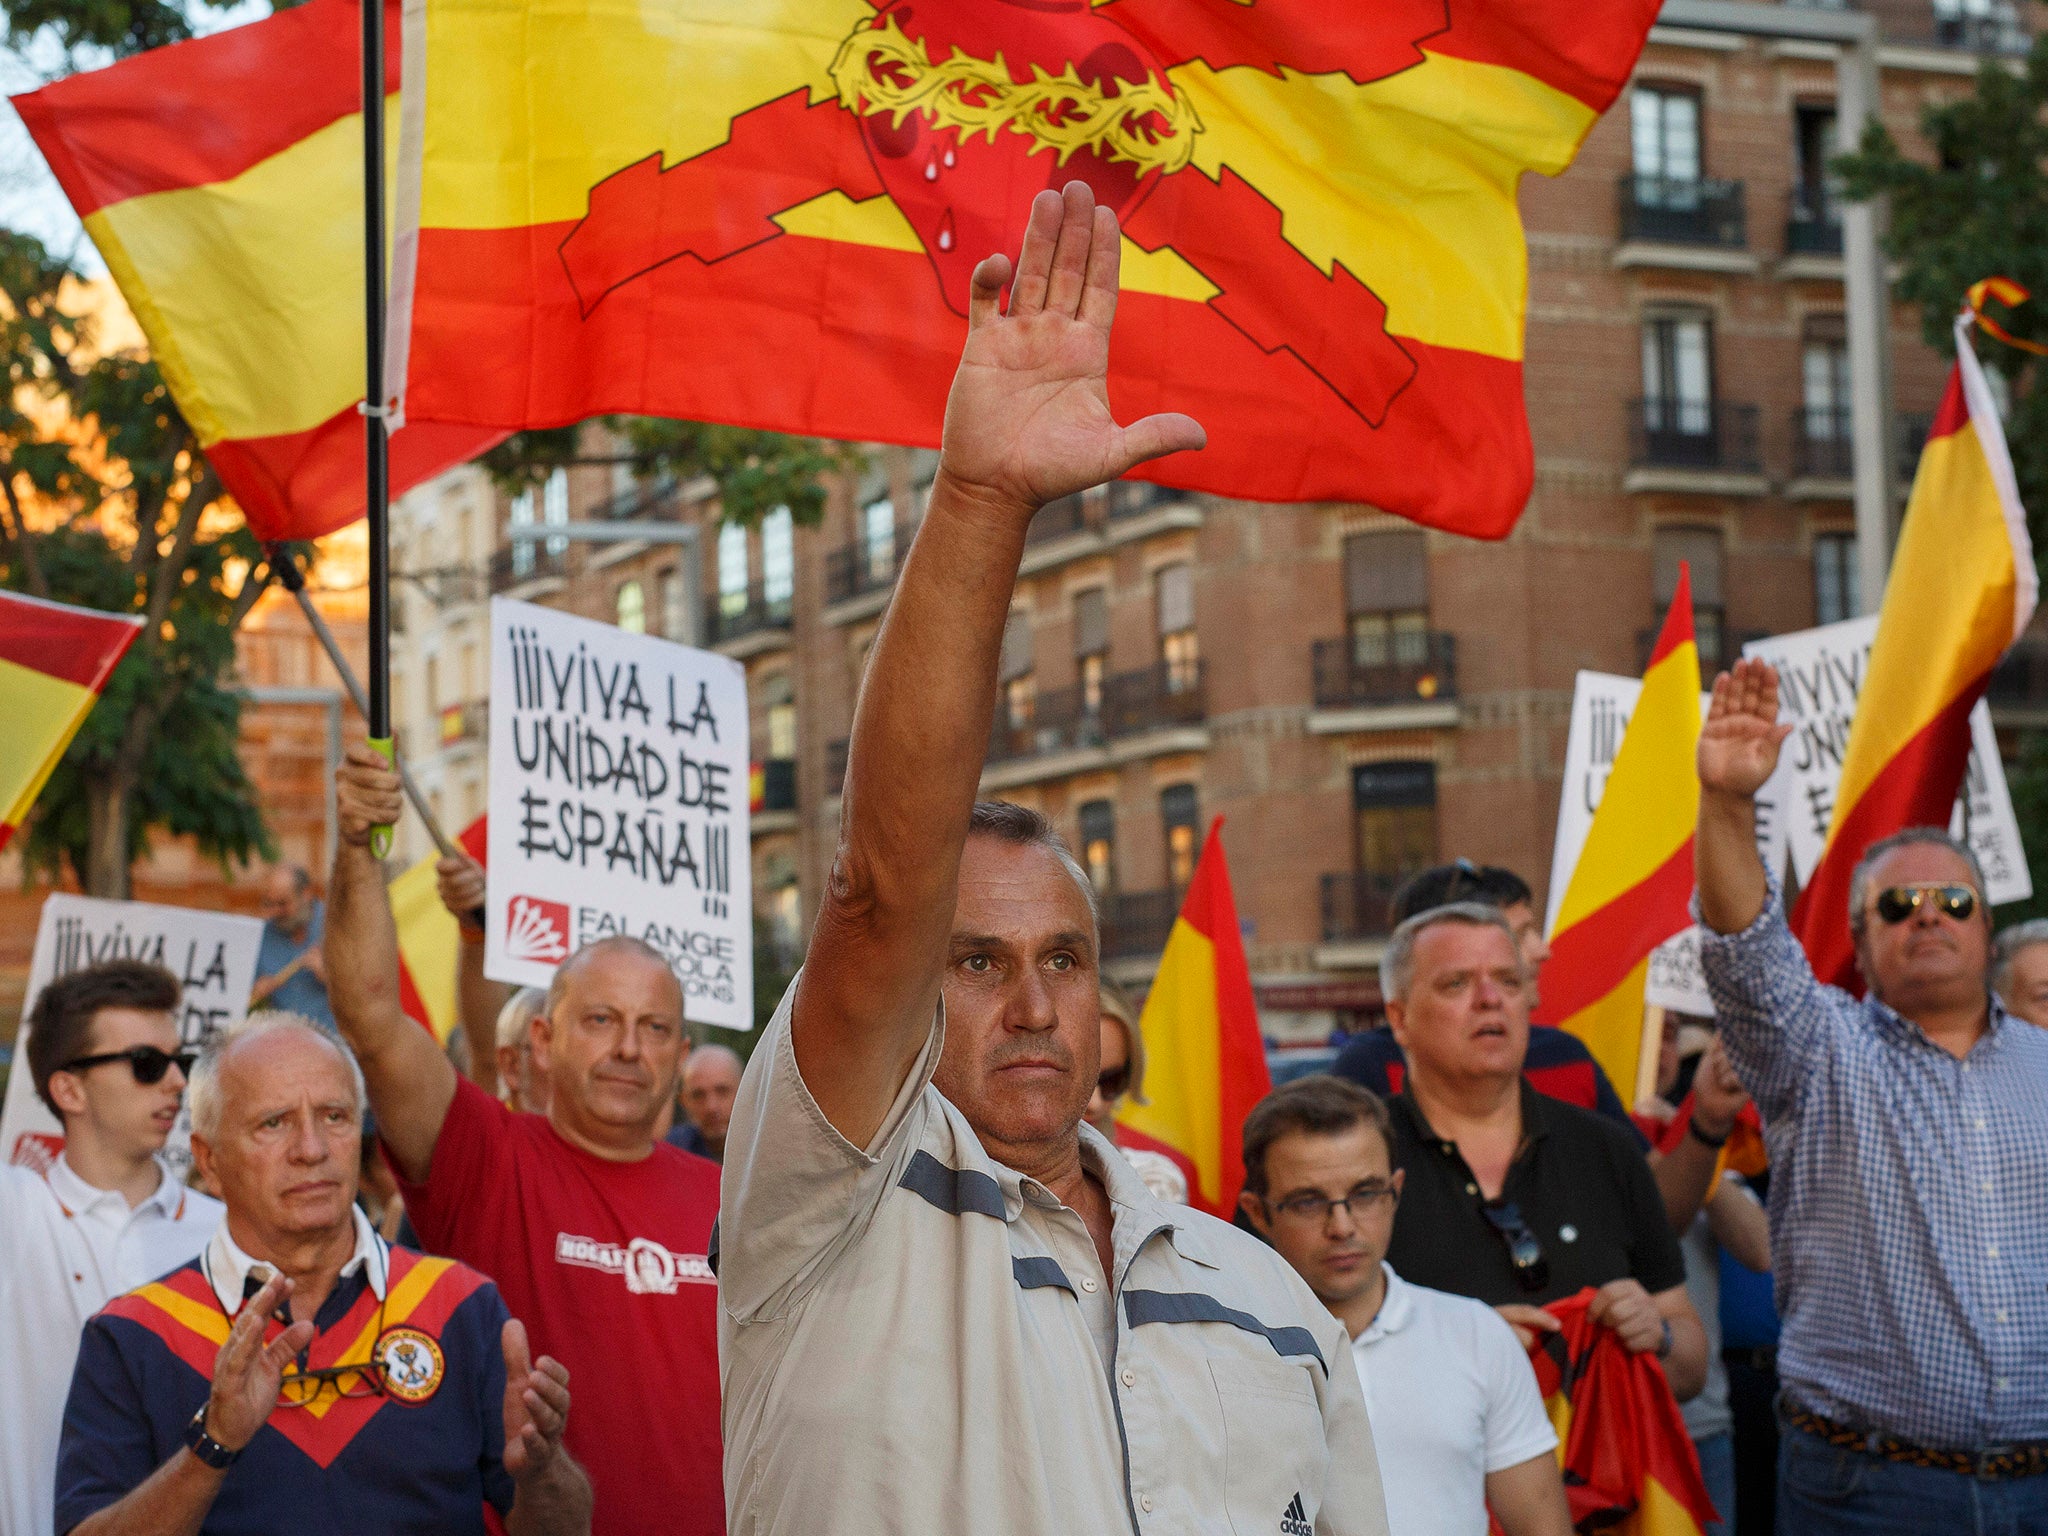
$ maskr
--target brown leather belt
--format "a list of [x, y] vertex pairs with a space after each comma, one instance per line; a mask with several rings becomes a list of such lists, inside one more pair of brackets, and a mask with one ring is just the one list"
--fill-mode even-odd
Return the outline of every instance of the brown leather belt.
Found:
[[1859, 1429], [1811, 1412], [1788, 1400], [1783, 1404], [1786, 1422], [1832, 1445], [1859, 1451], [1888, 1461], [1938, 1469], [1990, 1480], [2021, 1479], [2048, 1473], [2048, 1441], [2033, 1441], [1972, 1451], [1928, 1447], [1879, 1432]]

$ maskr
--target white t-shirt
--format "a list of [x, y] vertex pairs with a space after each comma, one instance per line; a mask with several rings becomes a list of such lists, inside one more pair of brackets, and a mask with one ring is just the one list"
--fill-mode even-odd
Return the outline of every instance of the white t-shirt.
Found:
[[107, 1301], [186, 1263], [204, 1247], [222, 1218], [221, 1204], [178, 1183], [165, 1165], [157, 1192], [131, 1210], [122, 1194], [87, 1185], [60, 1156], [46, 1177], [23, 1167], [0, 1166], [0, 1427], [0, 1536], [49, 1536], [54, 1516], [56, 1464], [63, 1411], [70, 1388], [82, 1327]]
[[1558, 1441], [1544, 1410], [1534, 1370], [1510, 1326], [1482, 1302], [1407, 1283], [1383, 1263], [1388, 1290], [1377, 1318], [1352, 1344], [1367, 1403], [1382, 1475], [1391, 1536], [1483, 1536], [1489, 1527], [1483, 1478], [1555, 1450]]

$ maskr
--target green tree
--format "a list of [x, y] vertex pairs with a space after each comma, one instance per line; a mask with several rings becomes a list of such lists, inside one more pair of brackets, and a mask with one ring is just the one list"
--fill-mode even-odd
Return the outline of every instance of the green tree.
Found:
[[[272, 576], [266, 556], [241, 524], [154, 364], [142, 355], [97, 349], [91, 320], [64, 303], [64, 285], [78, 275], [31, 237], [0, 230], [0, 360], [8, 374], [0, 418], [0, 584], [38, 596], [143, 618], [145, 625], [39, 798], [22, 839], [27, 871], [56, 877], [67, 866], [88, 893], [128, 896], [130, 866], [145, 850], [151, 828], [194, 836], [201, 851], [225, 864], [273, 852], [237, 748], [243, 698], [233, 686], [234, 634]], [[308, 560], [311, 552], [296, 546], [279, 557]]]

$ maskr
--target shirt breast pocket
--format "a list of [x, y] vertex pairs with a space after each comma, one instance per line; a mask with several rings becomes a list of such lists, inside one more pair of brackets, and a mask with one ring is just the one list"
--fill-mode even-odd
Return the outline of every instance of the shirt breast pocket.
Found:
[[1232, 1530], [1242, 1536], [1312, 1536], [1326, 1478], [1328, 1451], [1319, 1401], [1304, 1367], [1283, 1362], [1219, 1357], [1208, 1362], [1221, 1405], [1225, 1445], [1225, 1507]]

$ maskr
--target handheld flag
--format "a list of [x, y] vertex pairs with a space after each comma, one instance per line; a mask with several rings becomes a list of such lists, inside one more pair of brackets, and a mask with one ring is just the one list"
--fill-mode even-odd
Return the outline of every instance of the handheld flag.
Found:
[[1540, 989], [1547, 1018], [1582, 1038], [1614, 1084], [1635, 1085], [1642, 1048], [1645, 992], [1650, 952], [1690, 924], [1688, 904], [1694, 882], [1693, 843], [1699, 800], [1696, 754], [1700, 723], [1700, 684], [1688, 569], [1684, 566], [1643, 680], [1643, 686], [1558, 913]]
[[1183, 1155], [1195, 1169], [1189, 1203], [1229, 1220], [1243, 1183], [1241, 1132], [1245, 1116], [1272, 1088], [1222, 842], [1220, 817], [1211, 826], [1178, 917], [1171, 930], [1139, 1022], [1147, 1053], [1146, 1085], [1148, 1105], [1125, 1104], [1118, 1121]]
[[401, 251], [417, 233], [407, 417], [509, 429], [558, 425], [609, 411], [674, 416], [854, 440], [933, 446], [965, 333], [969, 272], [989, 252], [1017, 252], [1032, 193], [1077, 177], [1123, 222], [1125, 291], [1109, 386], [1120, 410], [1187, 409], [1208, 427], [1209, 448], [1144, 471], [1173, 485], [1262, 500], [1359, 499], [1441, 527], [1497, 538], [1514, 525], [1533, 477], [1521, 368], [1527, 276], [1516, 189], [1524, 172], [1560, 173], [1627, 77], [1658, 9], [1654, 0], [1387, 0], [1345, 6], [1301, 0], [1118, 0], [1096, 5], [1015, 0], [682, 0], [649, 10], [572, 0], [422, 0], [429, 71], [415, 205], [400, 204]]
[[[361, 516], [365, 507], [364, 399], [364, 218], [358, 6], [353, 0], [317, 0], [258, 22], [154, 50], [12, 99], [133, 312], [174, 399], [259, 539], [316, 538]], [[391, 439], [392, 488], [399, 492], [489, 447], [502, 432], [427, 424], [401, 430]], [[396, 116], [398, 0], [389, 0], [388, 113]]]
[[[438, 853], [430, 853], [390, 882], [388, 893], [398, 938], [400, 1000], [404, 1013], [427, 1028], [444, 1047], [459, 1020], [457, 1001], [457, 959], [462, 941], [457, 920], [440, 901], [437, 882]], [[464, 852], [481, 863], [486, 859], [487, 819], [480, 816], [456, 838]]]
[[144, 625], [142, 619], [65, 605], [10, 592], [0, 592], [0, 717], [9, 723], [0, 736], [0, 849], [24, 822], [30, 807], [97, 700], [109, 677]]
[[1955, 324], [1956, 362], [1920, 460], [1881, 606], [1878, 629], [1847, 743], [1827, 843], [1793, 913], [1793, 924], [1820, 979], [1850, 988], [1857, 982], [1847, 908], [1852, 870], [1871, 843], [1910, 826], [1947, 827], [1969, 754], [1969, 716], [2002, 655], [2032, 619], [2039, 591], [2032, 548], [2009, 454], [1987, 380], [1968, 334], [1987, 295], [2012, 305], [2028, 297], [2025, 290], [2003, 278], [1977, 283]]

